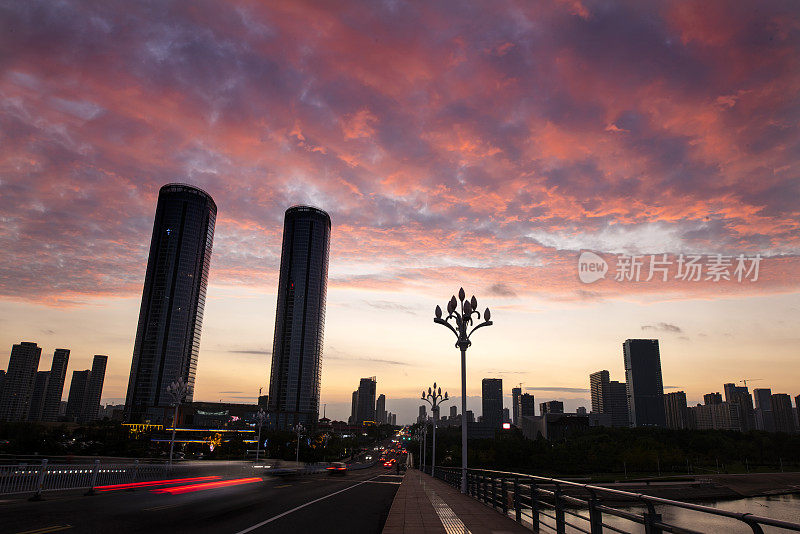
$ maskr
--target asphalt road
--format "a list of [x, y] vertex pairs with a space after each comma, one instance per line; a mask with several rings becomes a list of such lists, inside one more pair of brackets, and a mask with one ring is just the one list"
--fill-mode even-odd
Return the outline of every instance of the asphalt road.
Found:
[[46, 534], [51, 532], [78, 533], [156, 533], [165, 532], [253, 534], [322, 532], [329, 533], [380, 533], [402, 478], [379, 466], [350, 472], [343, 476], [311, 475], [292, 478], [269, 477], [245, 484], [179, 494], [155, 493], [149, 488], [141, 488], [134, 491], [119, 490], [88, 497], [79, 492], [45, 493], [43, 502], [30, 502], [23, 498], [0, 497], [0, 531], [4, 534]]

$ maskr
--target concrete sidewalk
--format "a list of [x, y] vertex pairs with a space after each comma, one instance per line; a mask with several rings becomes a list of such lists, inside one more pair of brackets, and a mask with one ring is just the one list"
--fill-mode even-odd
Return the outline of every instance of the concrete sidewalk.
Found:
[[456, 489], [417, 470], [412, 469], [407, 472], [395, 497], [383, 530], [383, 534], [416, 534], [420, 533], [445, 534], [507, 534], [526, 533], [530, 531], [476, 500], [462, 494]]

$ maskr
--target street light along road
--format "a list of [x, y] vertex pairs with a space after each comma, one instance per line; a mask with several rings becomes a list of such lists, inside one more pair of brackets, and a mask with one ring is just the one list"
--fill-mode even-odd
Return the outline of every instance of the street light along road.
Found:
[[434, 476], [435, 464], [436, 432], [436, 428], [439, 410], [439, 406], [442, 402], [450, 400], [447, 392], [446, 391], [442, 397], [441, 387], [439, 387], [437, 392], [437, 385], [434, 381], [433, 388], [428, 388], [427, 395], [423, 389], [421, 400], [428, 402], [431, 406], [433, 415], [433, 438], [432, 451], [431, 472], [431, 476]]
[[[462, 454], [461, 493], [467, 493], [467, 454], [466, 385], [466, 351], [471, 345], [470, 337], [479, 328], [492, 325], [490, 310], [486, 307], [483, 317], [483, 322], [474, 326], [472, 315], [476, 315], [479, 321], [481, 317], [481, 313], [477, 311], [477, 298], [473, 295], [470, 300], [465, 300], [465, 293], [463, 287], [459, 289], [458, 300], [453, 295], [447, 305], [448, 315], [443, 319], [442, 309], [437, 305], [435, 309], [435, 315], [434, 322], [445, 326], [453, 332], [457, 339], [455, 346], [461, 351], [462, 417]], [[452, 319], [453, 324], [449, 324]]]

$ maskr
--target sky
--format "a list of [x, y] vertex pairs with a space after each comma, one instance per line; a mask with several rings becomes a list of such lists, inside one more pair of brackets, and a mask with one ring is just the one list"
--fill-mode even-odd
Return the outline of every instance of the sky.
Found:
[[[666, 391], [685, 390], [691, 404], [730, 381], [800, 395], [800, 203], [800, 67], [800, 7], [794, 2], [655, 1], [339, 2], [0, 1], [0, 368], [6, 368], [12, 344], [35, 340], [44, 350], [39, 368], [48, 370], [55, 347], [71, 348], [70, 371], [89, 368], [92, 354], [110, 355], [103, 402], [124, 400], [158, 189], [167, 182], [189, 183], [208, 191], [219, 206], [194, 399], [250, 402], [268, 386], [283, 213], [292, 204], [311, 204], [330, 212], [332, 227], [322, 387], [328, 417], [346, 418], [359, 377], [373, 376], [402, 423], [415, 418], [418, 393], [435, 381], [460, 396], [459, 356], [452, 334], [432, 321], [434, 310], [462, 287], [492, 311], [493, 326], [477, 331], [467, 357], [467, 396], [478, 414], [481, 377], [502, 377], [506, 396], [519, 383], [539, 400], [564, 399], [569, 407], [588, 404], [588, 373], [607, 368], [614, 380], [624, 380], [622, 342], [629, 338], [658, 338]], [[588, 282], [591, 267], [606, 272]]]

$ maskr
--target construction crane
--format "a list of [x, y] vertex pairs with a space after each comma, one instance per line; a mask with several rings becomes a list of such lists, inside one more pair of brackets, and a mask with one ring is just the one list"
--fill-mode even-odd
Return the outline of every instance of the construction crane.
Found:
[[750, 379], [744, 379], [737, 381], [744, 383], [744, 386], [747, 387], [747, 382], [750, 381], [758, 381], [763, 380], [765, 379], [758, 378], [752, 379], [752, 378]]

